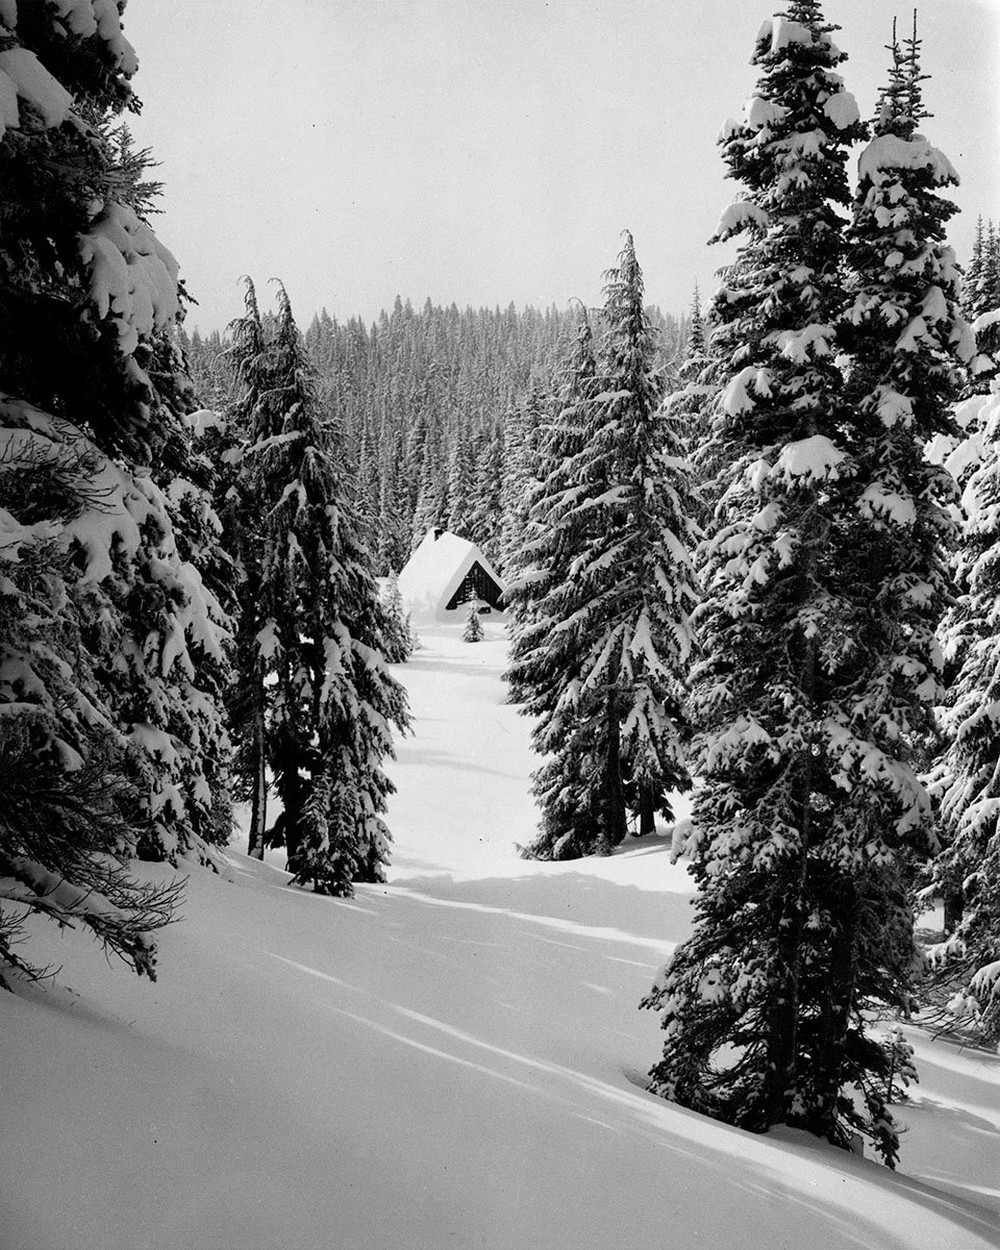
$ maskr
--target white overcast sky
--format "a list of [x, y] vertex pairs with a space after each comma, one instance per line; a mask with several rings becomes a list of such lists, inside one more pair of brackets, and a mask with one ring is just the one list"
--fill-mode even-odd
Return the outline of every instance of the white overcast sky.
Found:
[[[369, 321], [396, 298], [476, 305], [599, 303], [602, 271], [615, 260], [623, 228], [632, 230], [649, 297], [670, 312], [686, 308], [696, 279], [707, 293], [725, 254], [704, 244], [738, 186], [726, 180], [715, 141], [726, 117], [738, 114], [757, 77], [749, 62], [760, 21], [782, 7], [781, 0], [208, 0], [129, 0], [124, 27], [141, 60], [134, 86], [145, 108], [130, 124], [140, 146], [151, 146], [166, 188], [156, 232], [177, 257], [197, 307], [189, 313], [188, 328], [221, 329], [242, 310], [239, 276], [283, 279], [302, 327], [323, 306], [342, 321], [357, 313]], [[977, 214], [1000, 220], [1000, 0], [920, 0], [919, 11], [929, 119], [924, 133], [951, 158], [962, 176], [951, 240], [966, 258]], [[907, 27], [913, 6], [889, 0], [826, 0], [824, 14], [842, 27], [835, 40], [851, 56], [840, 71], [870, 117], [885, 70], [893, 15]]]

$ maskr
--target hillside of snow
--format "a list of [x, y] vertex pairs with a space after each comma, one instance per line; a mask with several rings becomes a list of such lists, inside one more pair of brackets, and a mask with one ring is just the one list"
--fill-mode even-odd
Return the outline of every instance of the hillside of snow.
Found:
[[389, 813], [396, 844], [390, 882], [342, 902], [290, 887], [279, 856], [262, 865], [232, 849], [223, 874], [192, 873], [180, 922], [161, 938], [160, 980], [151, 986], [105, 963], [96, 945], [36, 923], [30, 953], [62, 967], [58, 980], [0, 997], [3, 1055], [0, 1112], [0, 1247], [4, 1250], [438, 1250], [447, 1247], [499, 1250], [650, 1250], [654, 1247], [976, 1250], [1000, 1245], [1000, 1058], [911, 1028], [921, 1080], [899, 1117], [907, 1124], [899, 1174], [786, 1130], [761, 1138], [704, 1119], [645, 1093], [642, 1078], [661, 1051], [658, 1020], [636, 1007], [664, 958], [689, 929], [691, 884], [683, 867], [669, 864], [669, 839], [629, 842], [612, 858], [549, 865], [522, 861], [513, 848], [533, 833], [528, 725], [504, 700], [505, 642], [495, 619], [481, 645], [461, 642], [461, 624], [423, 631], [423, 647], [398, 672], [410, 691], [415, 726], [391, 772], [399, 788]]

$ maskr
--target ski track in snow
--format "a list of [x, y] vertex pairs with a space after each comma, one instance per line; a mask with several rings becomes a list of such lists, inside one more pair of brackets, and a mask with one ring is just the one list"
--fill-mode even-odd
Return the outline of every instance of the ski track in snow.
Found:
[[522, 861], [514, 849], [534, 831], [527, 724], [504, 700], [502, 623], [493, 619], [482, 644], [461, 643], [461, 624], [428, 629], [413, 660], [397, 670], [410, 691], [415, 726], [390, 771], [398, 787], [388, 815], [396, 846], [388, 884], [360, 887], [353, 900], [332, 900], [290, 887], [279, 856], [262, 865], [229, 851], [223, 876], [192, 870], [181, 922], [161, 937], [160, 981], [150, 987], [114, 968], [80, 935], [33, 923], [32, 954], [64, 966], [58, 982], [0, 998], [4, 1045], [0, 1122], [0, 1247], [4, 1250], [439, 1250], [444, 1247], [647, 1250], [652, 1247], [974, 1250], [1000, 1246], [998, 1057], [911, 1029], [922, 1080], [899, 1115], [906, 1124], [899, 1175], [789, 1130], [758, 1138], [671, 1106], [643, 1090], [645, 1073], [660, 1054], [658, 1020], [636, 1008], [657, 967], [689, 930], [692, 887], [684, 867], [669, 864], [669, 837], [629, 842], [610, 858], [541, 865]]

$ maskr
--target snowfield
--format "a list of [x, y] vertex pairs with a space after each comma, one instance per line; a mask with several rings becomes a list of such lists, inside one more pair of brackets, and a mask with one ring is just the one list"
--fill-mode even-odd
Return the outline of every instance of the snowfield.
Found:
[[659, 965], [689, 929], [691, 884], [683, 867], [669, 864], [669, 838], [629, 842], [612, 858], [551, 865], [524, 862], [513, 848], [533, 835], [528, 725], [504, 700], [502, 626], [493, 619], [482, 644], [462, 643], [461, 624], [429, 628], [411, 662], [397, 670], [410, 692], [415, 727], [391, 771], [399, 789], [388, 816], [396, 843], [390, 882], [340, 902], [290, 887], [279, 857], [262, 865], [232, 849], [221, 875], [192, 871], [181, 922], [161, 936], [160, 980], [152, 987], [114, 968], [88, 939], [36, 924], [31, 954], [63, 966], [58, 981], [1, 997], [3, 1057], [0, 1103], [0, 1247], [4, 1250], [438, 1250], [442, 1249], [651, 1250], [655, 1247], [968, 1250], [1000, 1246], [1000, 1058], [910, 1029], [922, 1080], [905, 1108], [900, 1174], [787, 1130], [760, 1138], [704, 1119], [645, 1093], [642, 1079], [661, 1051], [658, 1019], [636, 1008]]

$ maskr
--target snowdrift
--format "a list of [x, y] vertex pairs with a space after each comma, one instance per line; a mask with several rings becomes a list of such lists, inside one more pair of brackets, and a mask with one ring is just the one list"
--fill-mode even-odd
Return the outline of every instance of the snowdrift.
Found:
[[294, 889], [279, 866], [230, 853], [222, 875], [192, 871], [182, 921], [162, 936], [161, 979], [151, 987], [115, 969], [80, 934], [39, 931], [32, 951], [64, 966], [58, 982], [1, 997], [4, 1075], [0, 1129], [0, 1245], [5, 1250], [380, 1250], [485, 1247], [491, 1250], [647, 1250], [658, 1247], [974, 1250], [1000, 1245], [998, 1057], [910, 1031], [923, 1081], [900, 1116], [908, 1125], [899, 1175], [791, 1132], [757, 1138], [671, 1106], [643, 1091], [643, 1076], [661, 1049], [657, 1019], [636, 1007], [659, 964], [689, 929], [691, 884], [684, 869], [669, 863], [669, 838], [629, 842], [612, 858], [546, 865], [521, 862], [512, 849], [532, 833], [527, 725], [503, 699], [505, 648], [496, 623], [488, 623], [485, 643], [462, 644], [460, 624], [427, 631], [413, 661], [397, 670], [409, 687], [416, 725], [393, 770], [399, 790], [388, 816], [397, 844], [391, 881], [343, 902]]

